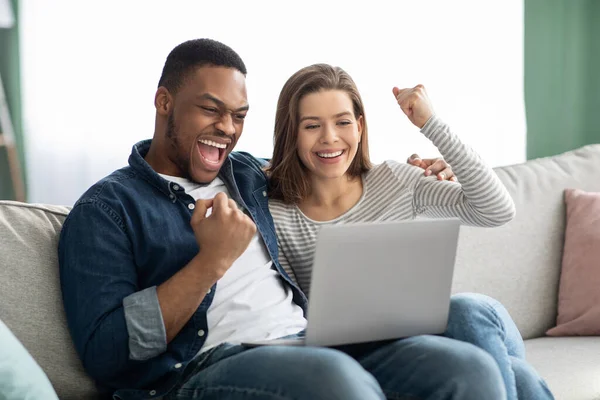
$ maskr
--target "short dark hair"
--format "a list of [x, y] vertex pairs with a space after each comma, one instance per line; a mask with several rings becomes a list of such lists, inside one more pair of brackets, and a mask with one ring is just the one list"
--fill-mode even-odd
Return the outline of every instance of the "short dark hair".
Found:
[[175, 47], [169, 54], [166, 60], [158, 86], [164, 86], [172, 93], [176, 93], [181, 86], [186, 76], [196, 68], [208, 65], [217, 66], [221, 66], [236, 69], [246, 76], [247, 71], [244, 63], [239, 55], [227, 45], [214, 40], [204, 38], [202, 39], [195, 39], [184, 42]]

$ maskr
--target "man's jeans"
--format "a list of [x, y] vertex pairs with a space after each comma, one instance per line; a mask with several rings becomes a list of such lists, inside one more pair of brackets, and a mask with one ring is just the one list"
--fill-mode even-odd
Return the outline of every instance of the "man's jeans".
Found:
[[502, 305], [489, 297], [473, 294], [461, 294], [452, 297], [448, 329], [444, 337], [425, 335], [398, 340], [343, 346], [336, 348], [266, 346], [249, 349], [240, 345], [223, 344], [202, 354], [188, 366], [181, 384], [167, 396], [167, 400], [182, 399], [308, 399], [312, 400], [355, 399], [365, 400], [374, 399], [471, 399], [475, 400], [516, 399], [524, 400], [553, 399], [551, 394], [542, 380], [524, 360], [524, 346], [517, 328]]

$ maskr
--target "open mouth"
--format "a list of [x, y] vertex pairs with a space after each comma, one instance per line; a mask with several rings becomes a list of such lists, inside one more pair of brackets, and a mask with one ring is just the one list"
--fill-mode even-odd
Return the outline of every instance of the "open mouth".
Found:
[[330, 160], [338, 158], [346, 151], [344, 150], [338, 150], [340, 151], [328, 152], [317, 152], [315, 153], [319, 158], [326, 159]]
[[224, 158], [228, 144], [215, 141], [216, 140], [204, 139], [198, 139], [197, 143], [200, 155], [204, 162], [209, 166], [213, 166], [217, 167], [221, 164]]

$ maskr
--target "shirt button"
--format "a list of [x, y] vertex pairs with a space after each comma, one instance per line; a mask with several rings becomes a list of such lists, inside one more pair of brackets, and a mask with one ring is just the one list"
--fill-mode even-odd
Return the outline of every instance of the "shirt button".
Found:
[[173, 368], [178, 369], [182, 367], [182, 364], [180, 363], [178, 363], [173, 366], [175, 367]]
[[198, 336], [203, 337], [205, 335], [205, 331], [201, 329], [201, 330], [198, 331]]
[[267, 196], [267, 192], [265, 191], [262, 192], [264, 198], [265, 197]]
[[173, 184], [173, 189], [175, 190], [179, 190], [180, 189], [179, 185], [175, 184], [174, 186]]
[[175, 199], [175, 195], [174, 194], [170, 194], [169, 198], [170, 196], [170, 199]]
[[207, 292], [207, 294], [210, 294], [212, 290], [209, 288]]
[[152, 396], [156, 395], [156, 390], [152, 390], [148, 393]]
[[194, 203], [190, 203], [189, 202], [188, 207], [190, 210], [194, 210], [195, 209], [195, 205]]

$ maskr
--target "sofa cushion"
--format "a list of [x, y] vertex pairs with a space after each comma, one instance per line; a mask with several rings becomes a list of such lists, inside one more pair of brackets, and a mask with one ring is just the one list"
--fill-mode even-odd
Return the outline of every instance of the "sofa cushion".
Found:
[[559, 291], [557, 326], [549, 330], [547, 334], [552, 336], [593, 335], [600, 335], [600, 193], [590, 193], [574, 189], [567, 189], [565, 193], [565, 201], [567, 209], [567, 214], [564, 250]]
[[86, 375], [76, 354], [67, 329], [60, 291], [57, 255], [57, 243], [62, 224], [69, 210], [65, 207], [26, 204], [6, 201], [0, 201], [0, 313], [0, 317], [36, 360], [47, 375], [61, 399], [93, 399], [96, 393], [95, 387], [90, 378]]
[[496, 298], [506, 306], [526, 339], [541, 336], [556, 323], [559, 278], [561, 267], [565, 225], [565, 213], [563, 193], [566, 188], [575, 188], [588, 191], [600, 191], [600, 145], [595, 144], [553, 157], [535, 160], [519, 165], [496, 168], [496, 172], [511, 194], [516, 204], [517, 215], [513, 221], [500, 228], [482, 228], [462, 227], [453, 288], [454, 292], [471, 291], [480, 292]]
[[525, 341], [527, 359], [537, 371], [545, 380], [557, 400], [593, 400], [600, 399], [600, 337], [567, 337], [553, 338], [547, 337], [529, 340]]

